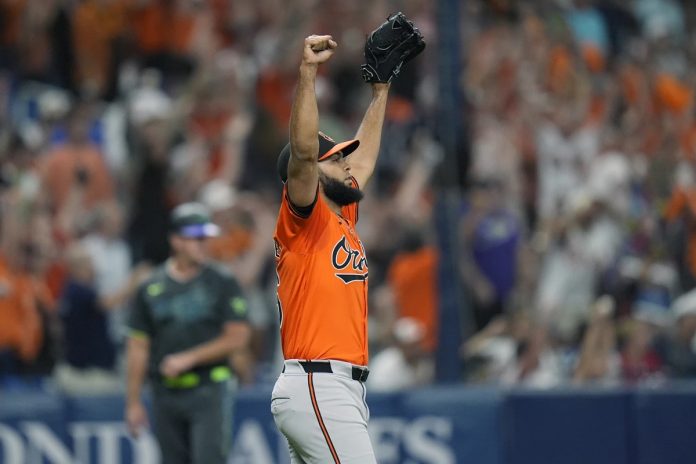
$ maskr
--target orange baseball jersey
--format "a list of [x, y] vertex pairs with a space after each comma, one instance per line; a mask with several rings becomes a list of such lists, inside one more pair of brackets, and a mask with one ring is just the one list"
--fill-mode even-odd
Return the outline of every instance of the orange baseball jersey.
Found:
[[358, 205], [354, 204], [342, 208], [340, 216], [332, 212], [320, 193], [309, 216], [305, 218], [295, 211], [288, 197], [286, 185], [284, 191], [274, 237], [278, 282], [278, 306], [280, 313], [282, 346], [285, 359], [335, 359], [366, 366], [368, 361], [367, 326], [368, 266], [364, 249], [355, 230], [358, 214]]

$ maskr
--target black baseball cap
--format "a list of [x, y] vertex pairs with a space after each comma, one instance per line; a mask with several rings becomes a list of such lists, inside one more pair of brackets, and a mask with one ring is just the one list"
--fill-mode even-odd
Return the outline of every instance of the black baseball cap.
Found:
[[[318, 132], [318, 138], [319, 142], [318, 161], [322, 161], [328, 158], [337, 152], [341, 152], [343, 157], [347, 156], [355, 150], [359, 145], [359, 140], [355, 139], [338, 143], [324, 133]], [[277, 167], [279, 175], [284, 184], [287, 180], [287, 173], [290, 156], [290, 143], [288, 143], [281, 152], [278, 158]]]
[[219, 235], [220, 231], [219, 227], [211, 221], [209, 210], [203, 204], [195, 202], [190, 202], [181, 204], [172, 211], [170, 218], [170, 232], [176, 235], [189, 238], [197, 238], [214, 237]]

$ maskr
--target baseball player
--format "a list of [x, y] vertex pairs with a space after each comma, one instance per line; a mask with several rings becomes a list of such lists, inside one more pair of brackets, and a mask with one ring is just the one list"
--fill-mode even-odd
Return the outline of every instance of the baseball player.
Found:
[[246, 302], [235, 279], [221, 268], [207, 263], [204, 240], [217, 234], [217, 226], [212, 223], [204, 206], [197, 203], [184, 203], [172, 211], [170, 242], [173, 255], [137, 291], [129, 322], [131, 331], [127, 346], [127, 393], [126, 418], [129, 431], [135, 436], [148, 419], [139, 395], [145, 378], [149, 377], [152, 391], [155, 432], [161, 451], [163, 464], [224, 464], [227, 460], [229, 447], [232, 409], [229, 382], [232, 375], [226, 361], [231, 352], [246, 345], [250, 332], [246, 322]]
[[361, 189], [371, 177], [377, 160], [390, 79], [396, 74], [382, 74], [382, 79], [363, 78], [372, 84], [373, 96], [354, 140], [337, 143], [319, 131], [317, 102], [314, 87], [318, 66], [331, 58], [338, 45], [330, 35], [312, 35], [305, 39], [296, 92], [291, 112], [290, 142], [279, 155], [278, 168], [284, 188], [274, 236], [278, 283], [277, 292], [284, 366], [272, 393], [271, 408], [277, 428], [287, 437], [292, 463], [376, 463], [367, 428], [369, 414], [364, 383], [368, 376], [367, 306], [368, 265], [364, 249], [355, 229], [358, 218], [358, 203], [363, 195]]

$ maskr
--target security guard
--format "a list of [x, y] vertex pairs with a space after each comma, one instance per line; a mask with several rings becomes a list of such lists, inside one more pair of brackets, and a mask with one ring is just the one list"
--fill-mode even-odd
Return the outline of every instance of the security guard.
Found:
[[184, 203], [172, 211], [170, 235], [171, 256], [137, 291], [129, 320], [130, 334], [127, 345], [127, 376], [126, 421], [131, 434], [137, 437], [141, 428], [147, 424], [147, 414], [141, 399], [142, 384], [147, 376], [152, 388], [154, 430], [161, 449], [163, 463], [223, 464], [227, 458], [231, 433], [232, 400], [229, 380], [232, 375], [227, 362], [230, 353], [248, 344], [250, 330], [246, 321], [246, 302], [235, 279], [225, 271], [207, 263], [205, 239], [217, 235], [219, 231], [203, 205], [196, 203]]

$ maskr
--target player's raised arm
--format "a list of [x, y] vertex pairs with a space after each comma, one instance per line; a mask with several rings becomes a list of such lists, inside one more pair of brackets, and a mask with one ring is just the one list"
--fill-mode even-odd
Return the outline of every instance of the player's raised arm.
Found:
[[367, 37], [364, 51], [365, 63], [361, 66], [363, 80], [372, 85], [373, 96], [355, 138], [360, 140], [360, 146], [348, 158], [352, 174], [358, 182], [361, 188], [365, 187], [374, 170], [379, 152], [383, 122], [385, 113], [389, 84], [400, 72], [402, 66], [420, 53], [426, 46], [419, 29], [401, 13], [393, 14]]
[[304, 43], [302, 60], [299, 71], [299, 79], [292, 107], [290, 125], [290, 145], [291, 153], [288, 165], [288, 174], [287, 185], [289, 198], [295, 206], [304, 207], [312, 204], [317, 196], [318, 177], [317, 156], [319, 149], [319, 143], [317, 138], [318, 128], [318, 110], [315, 91], [315, 82], [318, 65], [327, 61], [333, 54], [337, 44], [329, 35], [313, 35], [305, 38]]
[[360, 146], [350, 155], [349, 160], [352, 175], [357, 181], [360, 188], [364, 188], [372, 175], [378, 158], [383, 124], [390, 83], [372, 83], [373, 94], [371, 102], [364, 116], [360, 126], [356, 134], [355, 139], [360, 140]]

